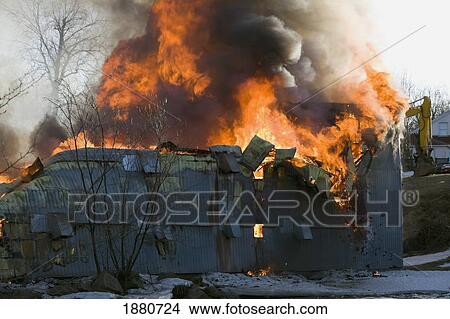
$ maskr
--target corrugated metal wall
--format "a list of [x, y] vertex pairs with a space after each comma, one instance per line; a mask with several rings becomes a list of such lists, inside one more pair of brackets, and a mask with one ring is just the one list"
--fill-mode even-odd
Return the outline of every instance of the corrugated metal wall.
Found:
[[[305, 240], [298, 236], [299, 228], [287, 222], [281, 227], [264, 227], [264, 239], [254, 239], [252, 226], [230, 229], [225, 226], [171, 226], [166, 229], [171, 235], [161, 242], [156, 236], [148, 236], [136, 264], [136, 271], [147, 273], [198, 273], [218, 271], [229, 272], [238, 272], [269, 266], [276, 271], [310, 271], [351, 268], [356, 269], [383, 269], [402, 266], [402, 227], [386, 227], [386, 219], [394, 220], [402, 218], [398, 199], [389, 201], [387, 215], [373, 215], [369, 220], [369, 226], [364, 230], [368, 236], [359, 237], [352, 229], [315, 227], [311, 228], [312, 240]], [[35, 275], [58, 276], [80, 276], [95, 273], [88, 225], [82, 222], [71, 225], [72, 236], [63, 238], [51, 235], [50, 231], [30, 233], [30, 223], [34, 227], [47, 227], [51, 216], [67, 214], [67, 194], [82, 191], [80, 173], [74, 163], [60, 156], [60, 161], [53, 159], [52, 164], [47, 167], [44, 175], [5, 197], [0, 203], [0, 215], [7, 216], [9, 222], [6, 231], [10, 233], [23, 234], [12, 239], [17, 255], [8, 255], [8, 262], [3, 261], [3, 271], [0, 263], [0, 274], [8, 274], [6, 267], [17, 267], [21, 260], [27, 259], [26, 266], [17, 271]], [[227, 190], [229, 194], [235, 194], [243, 190], [254, 190], [253, 181], [241, 174], [226, 175], [218, 173], [215, 159], [208, 155], [199, 156], [179, 156], [161, 190], [167, 192], [177, 190], [204, 191]], [[401, 185], [399, 153], [388, 146], [375, 157], [367, 174], [367, 188], [373, 199], [384, 199], [387, 190], [400, 191]], [[99, 186], [112, 193], [125, 191], [123, 185], [127, 184], [126, 191], [139, 193], [147, 191], [145, 175], [127, 172], [120, 165], [109, 171], [104, 183]], [[96, 241], [102, 264], [112, 267], [111, 250], [106, 239], [104, 226], [97, 227]], [[135, 239], [136, 225], [113, 225], [111, 233], [118, 236], [125, 227], [130, 232], [125, 241], [125, 250], [131, 250]], [[91, 169], [83, 169], [84, 174], [94, 171], [94, 178], [99, 177], [101, 164], [91, 163]], [[35, 242], [31, 245], [23, 244], [29, 238]], [[157, 247], [165, 244], [163, 254]], [[227, 200], [232, 201], [235, 195], [229, 195]], [[44, 220], [31, 222], [41, 216]]]

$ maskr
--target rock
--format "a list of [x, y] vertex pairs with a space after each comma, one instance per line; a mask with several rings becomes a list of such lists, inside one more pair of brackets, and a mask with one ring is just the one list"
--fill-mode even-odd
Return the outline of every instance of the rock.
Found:
[[38, 292], [29, 289], [19, 288], [21, 289], [16, 289], [0, 288], [0, 299], [40, 299], [42, 298], [42, 294]]
[[45, 294], [48, 290], [50, 287], [54, 286], [44, 281], [39, 281], [41, 282], [35, 282], [28, 284], [23, 288], [28, 289], [43, 294]]
[[93, 281], [96, 278], [88, 277], [82, 277], [84, 278], [80, 278], [79, 281], [78, 286], [80, 291], [90, 291]]
[[[51, 296], [61, 296], [81, 292], [86, 292], [92, 290], [92, 279], [89, 277], [85, 277], [81, 278], [66, 279], [58, 280], [54, 280], [52, 285], [51, 283], [47, 289], [46, 293]], [[33, 287], [34, 291], [37, 289]]]
[[110, 292], [118, 294], [123, 294], [124, 291], [118, 279], [116, 278], [108, 272], [104, 271], [104, 272], [100, 273], [92, 284], [90, 288], [94, 291], [106, 292]]
[[217, 288], [213, 286], [208, 286], [210, 287], [206, 287], [204, 291], [206, 295], [210, 297], [209, 298], [217, 299], [224, 298], [225, 296], [223, 292], [222, 292]]
[[130, 272], [132, 273], [125, 274], [121, 273], [118, 277], [119, 281], [121, 285], [125, 290], [132, 289], [140, 289], [144, 288], [144, 283], [141, 277], [138, 273], [134, 272]]
[[172, 290], [172, 292], [173, 298], [178, 299], [183, 299], [187, 296], [189, 291], [189, 287], [184, 285], [176, 285]]
[[158, 280], [161, 280], [169, 278], [178, 278], [178, 276], [174, 273], [162, 273], [158, 275]]
[[[195, 285], [189, 289], [187, 295], [183, 298], [188, 299], [211, 299], [211, 296], [210, 296], [202, 289]], [[174, 296], [175, 298], [175, 295]]]
[[306, 279], [315, 281], [316, 280], [321, 280], [328, 276], [328, 272], [322, 271], [315, 271], [313, 272], [307, 272], [303, 273], [303, 274]]
[[159, 284], [160, 284], [163, 286], [173, 289], [173, 287], [180, 285], [181, 286], [185, 286], [189, 287], [192, 286], [193, 283], [191, 281], [179, 278], [165, 278], [167, 279], [160, 280]]
[[67, 285], [57, 285], [53, 287], [49, 289], [48, 288], [47, 294], [51, 296], [60, 296], [72, 294], [80, 292], [78, 288], [77, 290], [78, 287], [71, 286]]

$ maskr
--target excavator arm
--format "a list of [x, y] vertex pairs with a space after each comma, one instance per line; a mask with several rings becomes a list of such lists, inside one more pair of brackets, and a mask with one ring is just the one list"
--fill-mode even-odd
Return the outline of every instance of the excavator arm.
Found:
[[432, 108], [431, 99], [427, 96], [422, 99], [423, 103], [420, 107], [414, 107], [410, 109], [406, 112], [406, 117], [412, 117], [416, 116], [418, 118], [419, 130], [419, 134], [418, 149], [419, 153], [416, 162], [416, 176], [425, 176], [431, 174], [436, 171], [436, 166], [433, 159], [431, 156], [432, 147], [431, 149], [432, 137]]

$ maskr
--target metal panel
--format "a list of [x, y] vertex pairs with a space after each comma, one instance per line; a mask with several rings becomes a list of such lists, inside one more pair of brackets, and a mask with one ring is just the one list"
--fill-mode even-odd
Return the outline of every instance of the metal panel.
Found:
[[41, 233], [48, 232], [48, 220], [47, 215], [39, 215], [35, 214], [37, 215], [33, 215], [31, 219], [31, 232], [34, 233]]
[[143, 169], [137, 155], [124, 155], [122, 160], [122, 164], [126, 172], [138, 172], [142, 170]]
[[67, 151], [59, 153], [50, 159], [46, 164], [49, 165], [60, 162], [89, 162], [87, 161], [96, 162], [116, 162], [120, 161], [124, 155], [131, 155], [139, 153], [135, 150], [119, 149], [98, 148], [96, 149], [90, 148], [84, 149]]
[[238, 146], [237, 146], [218, 145], [214, 146], [209, 147], [209, 150], [213, 153], [227, 153], [232, 154], [237, 158], [241, 158], [242, 156], [242, 151], [240, 147]]
[[157, 171], [158, 157], [159, 152], [145, 152], [140, 155], [141, 164], [143, 168], [145, 173], [156, 173]]
[[236, 159], [232, 154], [220, 153], [216, 155], [217, 165], [221, 172], [226, 173], [241, 173], [241, 169]]
[[312, 240], [313, 238], [312, 232], [310, 227], [306, 226], [297, 226], [299, 227], [295, 227], [295, 234], [297, 239], [304, 240]]
[[293, 159], [295, 156], [296, 152], [296, 148], [292, 148], [290, 149], [276, 149], [275, 162], [278, 163], [285, 160]]
[[274, 147], [274, 145], [269, 142], [262, 139], [257, 136], [255, 136], [251, 141], [243, 153], [242, 159], [242, 163], [248, 168], [254, 171], [260, 166], [263, 161]]
[[225, 225], [224, 224], [222, 230], [224, 235], [228, 238], [238, 238], [242, 236], [241, 231], [241, 229], [239, 225], [233, 224], [230, 225], [228, 224]]

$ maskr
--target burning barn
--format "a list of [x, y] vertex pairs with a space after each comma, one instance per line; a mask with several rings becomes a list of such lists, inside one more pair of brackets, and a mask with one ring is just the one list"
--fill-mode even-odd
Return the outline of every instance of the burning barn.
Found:
[[[365, 31], [367, 20], [357, 8], [360, 0], [334, 6], [327, 1], [288, 1], [156, 0], [149, 6], [147, 26], [140, 35], [120, 41], [102, 67], [101, 82], [80, 93], [71, 92], [69, 86], [60, 90], [54, 117], [46, 117], [40, 127], [35, 150], [44, 163], [37, 161], [24, 171], [21, 178], [0, 188], [0, 278], [23, 275], [80, 276], [106, 269], [159, 273], [237, 272], [269, 267], [274, 270], [310, 271], [347, 268], [378, 269], [402, 266], [401, 209], [400, 205], [401, 173], [396, 131], [408, 103], [391, 84], [388, 74], [382, 71]], [[167, 140], [196, 149], [178, 147]]]
[[[349, 212], [357, 206], [344, 208], [334, 204], [329, 211], [337, 215], [325, 215], [324, 202], [336, 203], [335, 198], [329, 198], [330, 175], [312, 161], [302, 164], [294, 160], [295, 150], [278, 150], [268, 141], [255, 137], [244, 151], [234, 146], [214, 146], [204, 151], [178, 148], [168, 143], [154, 151], [119, 149], [87, 149], [62, 152], [53, 157], [44, 166], [36, 162], [19, 181], [9, 185], [0, 202], [0, 278], [23, 276], [44, 276], [67, 277], [91, 275], [96, 271], [92, 246], [92, 229], [95, 234], [96, 257], [104, 267], [113, 267], [115, 251], [131, 251], [142, 229], [139, 220], [116, 217], [91, 219], [75, 202], [87, 200], [82, 194], [94, 194], [100, 197], [109, 194], [116, 204], [134, 194], [145, 194], [156, 190], [155, 180], [159, 180], [158, 191], [163, 194], [181, 192], [173, 203], [185, 203], [181, 206], [183, 214], [177, 214], [172, 210], [161, 219], [150, 224], [135, 264], [135, 271], [147, 273], [177, 273], [238, 272], [269, 267], [274, 271], [315, 271], [331, 269], [384, 269], [402, 266], [402, 229], [400, 224], [401, 212], [398, 195], [400, 188], [400, 162], [394, 146], [388, 144], [375, 155], [365, 152], [354, 167], [354, 174], [358, 176], [358, 198], [371, 197], [362, 204], [366, 222], [359, 225]], [[276, 210], [287, 210], [278, 204], [273, 210], [278, 222], [270, 222], [258, 214], [258, 208], [249, 196], [237, 200], [242, 193], [253, 194], [265, 212], [268, 208], [266, 204], [275, 190], [300, 190], [311, 198], [319, 196], [316, 204], [299, 201], [300, 205], [288, 208], [294, 212], [288, 216]], [[205, 197], [204, 205], [198, 202], [198, 216], [191, 218], [186, 215], [195, 199], [181, 198], [190, 192]], [[216, 222], [220, 212], [230, 212], [228, 221]], [[283, 193], [278, 200], [293, 200], [298, 194]], [[218, 193], [223, 194], [223, 208], [218, 208]], [[320, 208], [313, 217], [309, 204]], [[359, 211], [358, 218], [363, 221], [364, 217]], [[369, 203], [384, 203], [377, 206]]]

